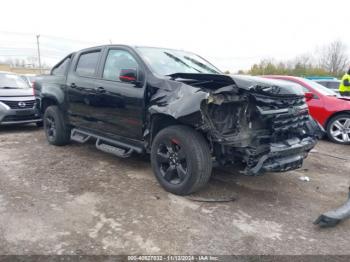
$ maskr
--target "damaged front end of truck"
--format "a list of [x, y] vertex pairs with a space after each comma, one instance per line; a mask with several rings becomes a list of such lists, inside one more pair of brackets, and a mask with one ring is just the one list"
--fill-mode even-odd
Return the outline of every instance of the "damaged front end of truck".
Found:
[[239, 168], [245, 175], [258, 175], [268, 171], [275, 172], [287, 171], [301, 167], [304, 159], [323, 133], [323, 128], [310, 117], [302, 90], [292, 84], [284, 83], [279, 81], [247, 76], [237, 76], [202, 74], [181, 74], [170, 75], [171, 79], [163, 82], [154, 89], [150, 100], [149, 111], [151, 116], [157, 114], [167, 115], [182, 123], [193, 127], [204, 135], [209, 143], [211, 148], [213, 159], [219, 166]]

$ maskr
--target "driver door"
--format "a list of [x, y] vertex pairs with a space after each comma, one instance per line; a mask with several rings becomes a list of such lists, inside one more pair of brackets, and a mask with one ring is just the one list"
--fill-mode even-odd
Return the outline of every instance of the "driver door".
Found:
[[[100, 69], [99, 77], [95, 80], [96, 94], [99, 102], [99, 106], [94, 108], [94, 113], [100, 124], [100, 128], [106, 133], [133, 139], [142, 139], [143, 112], [144, 106], [144, 81], [141, 76], [142, 69], [138, 60], [129, 50], [121, 48], [109, 48], [105, 50]], [[131, 70], [137, 73], [136, 81], [124, 81], [120, 73], [126, 70]]]

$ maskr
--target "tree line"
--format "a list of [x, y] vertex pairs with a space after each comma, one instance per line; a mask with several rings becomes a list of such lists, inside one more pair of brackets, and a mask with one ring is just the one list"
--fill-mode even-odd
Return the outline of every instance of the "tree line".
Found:
[[[13, 67], [22, 68], [35, 68], [39, 67], [38, 65], [37, 58], [35, 57], [28, 57], [26, 58], [9, 58], [1, 60], [0, 59], [0, 64], [7, 64]], [[42, 68], [50, 68], [50, 66], [44, 62], [42, 62]]]
[[270, 75], [275, 74], [282, 75], [305, 76], [331, 76], [339, 78], [350, 68], [350, 60], [347, 51], [346, 45], [341, 40], [336, 40], [318, 50], [315, 55], [309, 54], [305, 54], [288, 61], [278, 61], [274, 59], [262, 59], [259, 63], [252, 65], [248, 71], [239, 70], [238, 74], [263, 75]]

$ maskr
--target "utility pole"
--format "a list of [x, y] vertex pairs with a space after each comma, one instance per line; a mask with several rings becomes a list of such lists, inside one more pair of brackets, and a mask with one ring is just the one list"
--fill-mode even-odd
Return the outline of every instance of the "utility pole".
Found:
[[39, 69], [41, 75], [42, 73], [41, 58], [40, 52], [40, 48], [39, 41], [40, 35], [36, 35], [37, 41], [37, 49], [38, 55]]

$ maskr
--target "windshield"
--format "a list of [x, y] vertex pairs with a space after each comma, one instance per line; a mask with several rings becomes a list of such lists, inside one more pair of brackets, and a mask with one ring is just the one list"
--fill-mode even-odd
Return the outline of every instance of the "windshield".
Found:
[[177, 50], [166, 49], [147, 47], [136, 47], [142, 57], [148, 64], [151, 68], [151, 70], [160, 75], [171, 75], [177, 73], [194, 73], [217, 74], [221, 74], [221, 71], [204, 59], [197, 55], [189, 52]]
[[6, 73], [0, 73], [0, 89], [23, 89], [30, 88], [30, 87], [27, 81], [22, 77], [14, 74]]
[[307, 83], [309, 85], [314, 89], [323, 95], [330, 96], [337, 96], [337, 94], [332, 90], [314, 81], [307, 79], [303, 79], [303, 81]]

